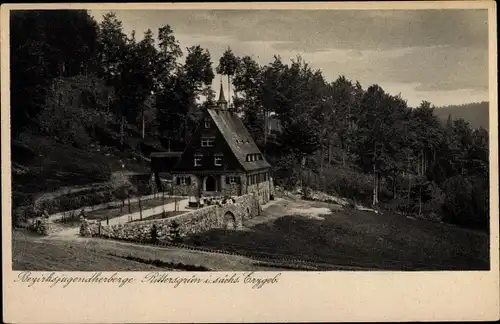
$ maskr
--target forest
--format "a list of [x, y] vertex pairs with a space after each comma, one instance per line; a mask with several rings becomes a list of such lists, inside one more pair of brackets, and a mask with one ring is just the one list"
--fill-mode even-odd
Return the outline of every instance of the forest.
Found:
[[[140, 154], [147, 156], [148, 143], [159, 142], [162, 150], [181, 150], [196, 127], [199, 114], [216, 100], [211, 86], [216, 74], [223, 76], [234, 95], [229, 99], [271, 164], [276, 184], [288, 188], [303, 187], [305, 197], [310, 189], [321, 190], [395, 213], [487, 231], [489, 226], [489, 133], [484, 127], [474, 128], [465, 120], [448, 118], [444, 123], [436, 115], [432, 103], [424, 101], [417, 107], [410, 107], [401, 95], [389, 94], [376, 84], [363, 88], [361, 84], [344, 76], [324, 76], [320, 70], [315, 70], [299, 56], [287, 62], [277, 55], [266, 65], [261, 65], [249, 54], [238, 58], [229, 47], [221, 58], [213, 58], [208, 50], [196, 45], [182, 49], [169, 23], [156, 30], [137, 31], [144, 35], [139, 42], [134, 31], [131, 35], [125, 34], [121, 21], [111, 11], [99, 23], [85, 10], [49, 10], [45, 11], [13, 11], [10, 18], [11, 102], [11, 120], [12, 140], [22, 142], [35, 138], [85, 151], [104, 140], [103, 129], [114, 129], [119, 136], [112, 144], [124, 152], [133, 150], [129, 141], [132, 136], [139, 141]], [[281, 123], [281, 131], [270, 131], [267, 126], [271, 116]], [[13, 162], [21, 160], [23, 154], [12, 152]]]

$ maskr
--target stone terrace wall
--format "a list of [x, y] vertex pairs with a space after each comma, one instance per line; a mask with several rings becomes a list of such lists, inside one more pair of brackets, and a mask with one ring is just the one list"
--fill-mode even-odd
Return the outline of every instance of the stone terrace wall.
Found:
[[219, 206], [218, 205], [205, 207], [173, 217], [163, 219], [149, 220], [113, 225], [103, 225], [98, 222], [83, 220], [81, 226], [80, 234], [83, 236], [97, 236], [116, 239], [136, 241], [151, 241], [151, 234], [153, 225], [155, 225], [157, 230], [157, 237], [159, 241], [172, 241], [173, 237], [172, 230], [174, 221], [179, 225], [177, 229], [180, 237], [217, 228], [241, 227], [244, 219], [248, 219], [259, 213], [259, 206], [253, 194], [235, 197], [234, 203], [229, 203]]

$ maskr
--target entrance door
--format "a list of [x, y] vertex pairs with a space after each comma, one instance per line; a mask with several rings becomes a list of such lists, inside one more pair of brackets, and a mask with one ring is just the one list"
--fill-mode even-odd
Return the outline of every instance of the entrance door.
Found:
[[217, 191], [217, 185], [215, 177], [211, 176], [207, 176], [205, 183], [205, 191], [207, 191], [212, 192]]

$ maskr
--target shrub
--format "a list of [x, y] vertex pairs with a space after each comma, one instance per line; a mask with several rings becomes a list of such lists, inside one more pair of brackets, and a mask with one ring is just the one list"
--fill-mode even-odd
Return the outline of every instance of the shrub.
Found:
[[181, 243], [182, 241], [182, 239], [180, 233], [180, 225], [178, 222], [174, 221], [170, 224], [170, 229], [169, 227], [170, 233], [170, 238], [173, 243]]
[[150, 237], [151, 235], [151, 242], [153, 243], [157, 243], [158, 241], [158, 230], [156, 225], [154, 223], [151, 228]]
[[371, 176], [366, 174], [361, 173], [355, 170], [343, 167], [336, 168], [329, 168], [324, 170], [323, 173], [324, 185], [327, 192], [339, 195], [343, 197], [359, 201], [370, 202], [372, 197], [373, 184], [373, 180]]

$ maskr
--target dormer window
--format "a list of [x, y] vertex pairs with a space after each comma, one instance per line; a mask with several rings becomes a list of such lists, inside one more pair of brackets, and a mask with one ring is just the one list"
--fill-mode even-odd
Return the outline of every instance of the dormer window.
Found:
[[209, 127], [210, 129], [210, 120], [209, 118], [205, 118], [204, 123], [204, 127], [208, 129]]
[[221, 154], [215, 154], [214, 157], [214, 165], [217, 166], [222, 166], [222, 161], [223, 155]]
[[202, 138], [201, 141], [201, 147], [214, 147], [215, 145], [215, 138], [211, 137], [212, 138]]
[[195, 168], [197, 166], [201, 166], [202, 164], [202, 157], [204, 157], [200, 154], [196, 154], [194, 157], [194, 164]]
[[262, 154], [248, 154], [246, 158], [247, 163], [248, 162], [251, 162], [261, 160], [263, 160]]

